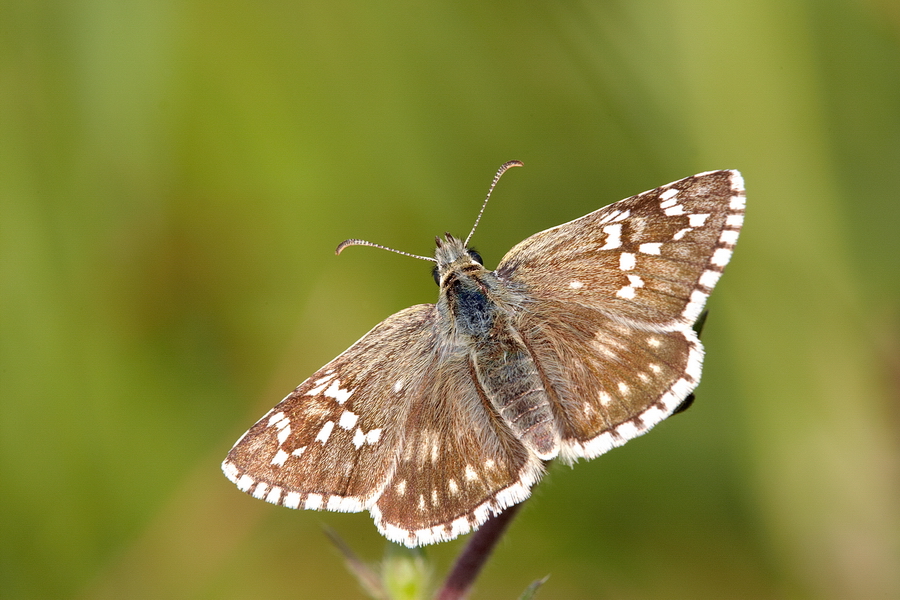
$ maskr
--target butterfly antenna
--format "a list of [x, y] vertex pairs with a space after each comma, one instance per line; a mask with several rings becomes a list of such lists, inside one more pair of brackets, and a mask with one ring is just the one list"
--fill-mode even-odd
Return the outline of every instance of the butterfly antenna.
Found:
[[337, 247], [335, 252], [338, 256], [346, 247], [353, 246], [369, 246], [385, 250], [410, 257], [433, 262], [437, 262], [435, 258], [422, 256], [398, 250], [382, 245], [359, 239], [349, 239], [340, 243]]
[[509, 169], [513, 167], [520, 167], [525, 165], [521, 161], [513, 160], [503, 164], [499, 169], [494, 177], [480, 211], [470, 232], [465, 241], [464, 246], [468, 247], [468, 243], [478, 225], [493, 190], [502, 175]]

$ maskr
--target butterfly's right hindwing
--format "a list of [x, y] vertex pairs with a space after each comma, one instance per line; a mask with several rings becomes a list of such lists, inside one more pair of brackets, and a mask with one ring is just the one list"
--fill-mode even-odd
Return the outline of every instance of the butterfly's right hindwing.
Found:
[[701, 344], [691, 329], [668, 331], [636, 328], [620, 323], [593, 309], [561, 303], [546, 302], [539, 312], [522, 312], [517, 324], [519, 333], [523, 336], [543, 377], [556, 417], [561, 437], [560, 456], [567, 461], [583, 458], [593, 458], [647, 431], [674, 412], [699, 382], [703, 353]]

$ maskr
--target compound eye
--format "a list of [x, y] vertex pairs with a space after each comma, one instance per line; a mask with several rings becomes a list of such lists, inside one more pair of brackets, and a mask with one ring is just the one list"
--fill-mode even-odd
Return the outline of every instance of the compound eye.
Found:
[[439, 271], [437, 265], [435, 265], [432, 270], [432, 275], [435, 282], [439, 287], [440, 284], [440, 278]]
[[476, 250], [472, 249], [468, 249], [467, 252], [472, 259], [476, 262], [481, 265], [483, 265], [483, 260], [481, 256]]

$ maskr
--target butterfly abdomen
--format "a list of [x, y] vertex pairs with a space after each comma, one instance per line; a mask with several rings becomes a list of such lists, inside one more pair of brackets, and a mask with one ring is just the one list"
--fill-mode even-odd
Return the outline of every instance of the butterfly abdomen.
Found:
[[495, 409], [510, 428], [524, 443], [542, 459], [547, 460], [558, 454], [559, 436], [549, 400], [530, 353], [518, 341], [515, 336], [493, 336], [475, 345], [472, 351], [472, 357], [479, 383]]

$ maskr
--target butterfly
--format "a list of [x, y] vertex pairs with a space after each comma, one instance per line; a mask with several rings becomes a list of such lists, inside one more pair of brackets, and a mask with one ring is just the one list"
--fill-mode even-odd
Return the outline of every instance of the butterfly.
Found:
[[[508, 252], [493, 272], [486, 269], [480, 256], [465, 242], [448, 234], [436, 241], [435, 261], [434, 275], [440, 289], [437, 303], [412, 306], [389, 317], [302, 383], [239, 439], [221, 466], [227, 478], [253, 497], [291, 508], [349, 512], [370, 511], [379, 532], [392, 541], [412, 547], [449, 540], [478, 528], [490, 517], [527, 498], [550, 460], [592, 459], [645, 432], [681, 407], [699, 382], [704, 350], [692, 327], [730, 259], [743, 223], [745, 203], [744, 181], [737, 170], [701, 173], [620, 201], [527, 238]], [[505, 170], [523, 163], [511, 160], [496, 173], [490, 191]], [[350, 239], [339, 246], [337, 252], [350, 245], [379, 245]]]

